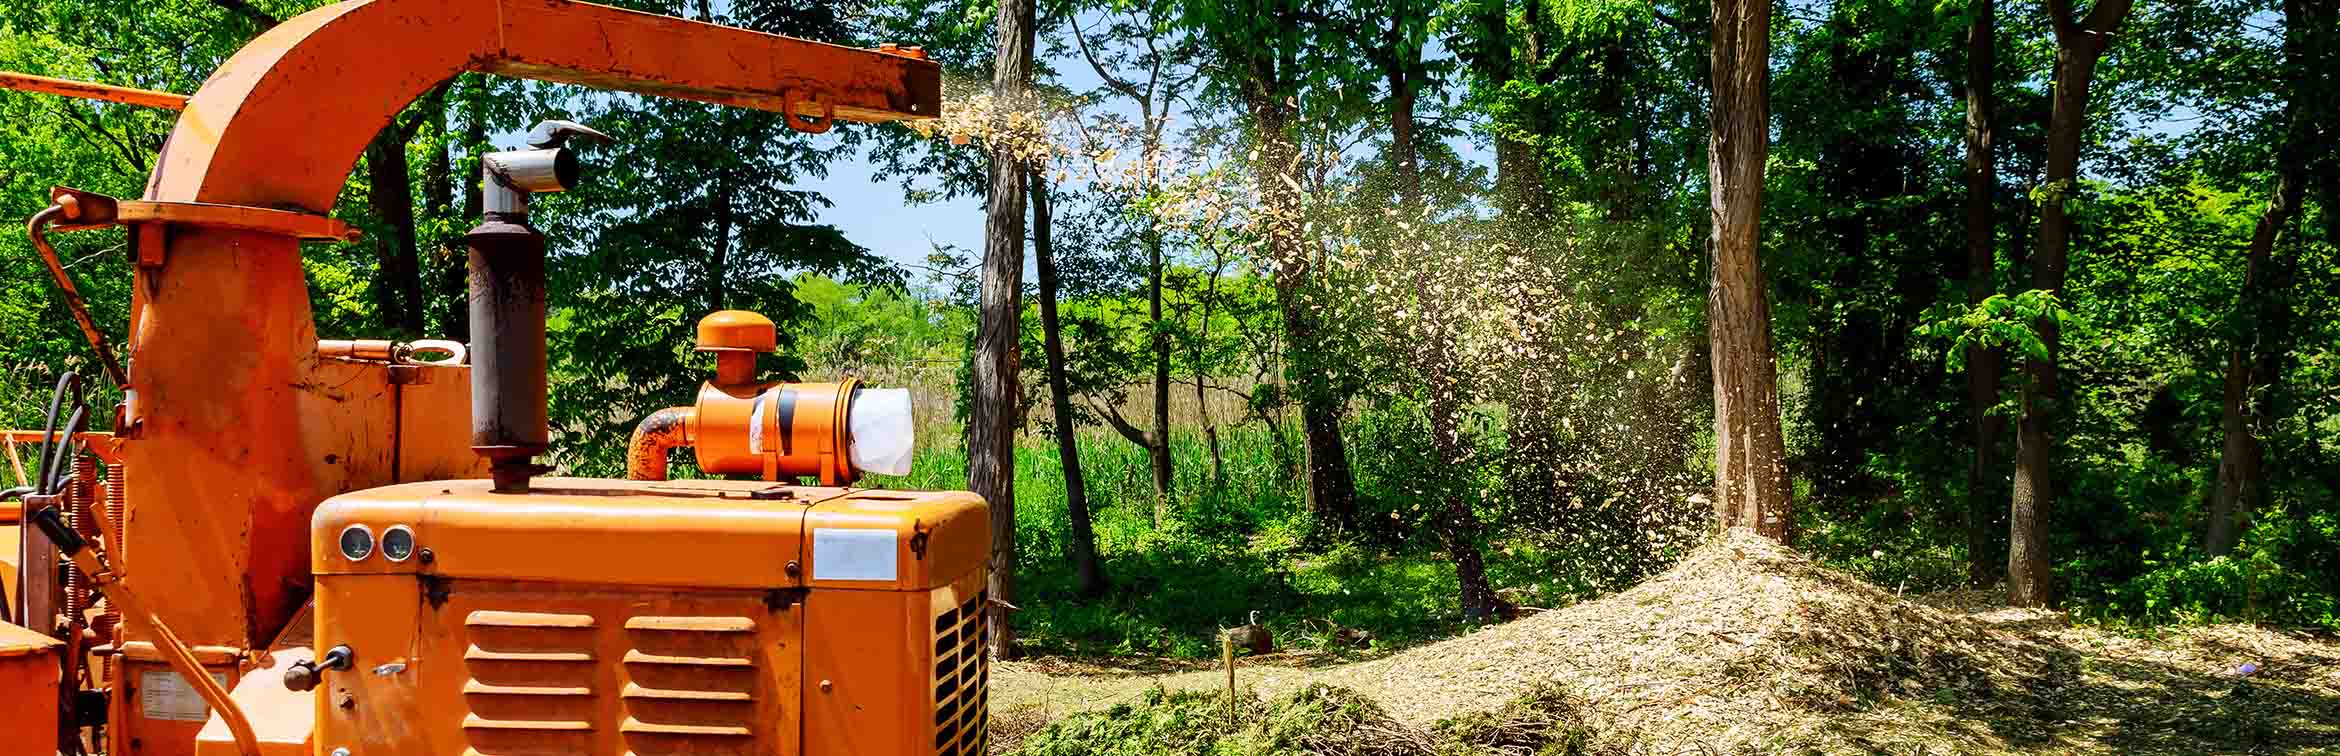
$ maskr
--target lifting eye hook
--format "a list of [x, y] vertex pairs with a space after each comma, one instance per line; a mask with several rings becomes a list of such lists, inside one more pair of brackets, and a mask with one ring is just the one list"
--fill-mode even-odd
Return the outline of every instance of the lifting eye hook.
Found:
[[[808, 134], [819, 134], [829, 132], [834, 126], [835, 106], [832, 100], [817, 93], [808, 94], [800, 90], [790, 89], [782, 91], [783, 121], [793, 130]], [[821, 110], [817, 117], [805, 114], [799, 108], [806, 103], [817, 104]]]

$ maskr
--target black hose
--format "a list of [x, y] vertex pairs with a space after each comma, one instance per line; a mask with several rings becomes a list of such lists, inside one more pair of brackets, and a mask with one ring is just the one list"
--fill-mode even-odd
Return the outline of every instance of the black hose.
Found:
[[89, 410], [88, 404], [78, 403], [66, 424], [59, 429], [63, 434], [54, 446], [53, 454], [45, 466], [50, 478], [44, 482], [43, 492], [54, 494], [61, 490], [62, 479], [75, 450], [71, 438], [85, 424]]
[[69, 389], [79, 395], [79, 378], [77, 373], [68, 371], [60, 376], [54, 389], [44, 417], [44, 431], [41, 439], [42, 445], [36, 453], [36, 472], [32, 482], [41, 493], [49, 491], [49, 460], [55, 436], [57, 413], [61, 403]]

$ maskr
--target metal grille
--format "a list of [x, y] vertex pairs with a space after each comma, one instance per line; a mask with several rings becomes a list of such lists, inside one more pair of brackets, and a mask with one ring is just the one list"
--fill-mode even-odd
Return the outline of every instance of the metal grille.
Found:
[[469, 752], [483, 756], [544, 753], [653, 754], [743, 754], [759, 752], [766, 691], [760, 683], [760, 623], [747, 612], [734, 613], [706, 605], [691, 607], [716, 611], [636, 613], [643, 601], [595, 600], [630, 596], [587, 594], [556, 611], [538, 601], [498, 602], [466, 613], [463, 692], [467, 710], [462, 727]]
[[934, 619], [934, 695], [935, 753], [939, 756], [982, 756], [986, 753], [988, 660], [986, 652], [987, 630], [983, 611], [987, 603], [987, 591], [979, 591], [972, 599], [954, 608], [942, 610]]

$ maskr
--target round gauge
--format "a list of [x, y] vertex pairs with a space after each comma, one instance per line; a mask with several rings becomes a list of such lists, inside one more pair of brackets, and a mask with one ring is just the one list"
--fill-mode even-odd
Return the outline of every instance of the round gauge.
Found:
[[354, 524], [344, 528], [339, 537], [339, 549], [346, 558], [355, 561], [362, 560], [371, 555], [375, 546], [374, 533], [363, 524]]
[[413, 555], [415, 548], [415, 537], [413, 532], [407, 525], [394, 525], [385, 530], [381, 537], [380, 547], [383, 557], [392, 562], [404, 562]]

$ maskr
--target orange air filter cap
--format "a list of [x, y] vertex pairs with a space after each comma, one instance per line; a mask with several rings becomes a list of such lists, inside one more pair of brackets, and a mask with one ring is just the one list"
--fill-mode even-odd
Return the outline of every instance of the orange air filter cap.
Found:
[[704, 317], [697, 324], [696, 350], [701, 351], [737, 351], [767, 353], [775, 352], [777, 345], [775, 322], [758, 313], [744, 310], [722, 310]]

